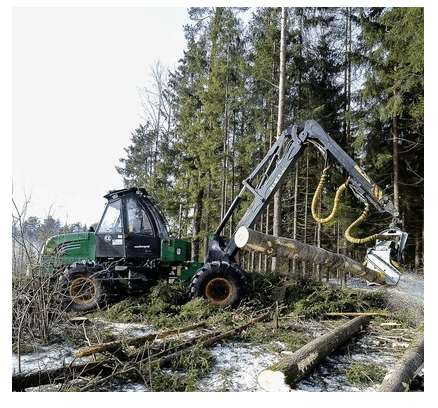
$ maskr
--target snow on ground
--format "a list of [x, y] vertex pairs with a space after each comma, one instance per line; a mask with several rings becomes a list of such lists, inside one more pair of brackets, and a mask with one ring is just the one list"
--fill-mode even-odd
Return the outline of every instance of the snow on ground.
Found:
[[279, 355], [270, 353], [266, 351], [266, 347], [258, 346], [253, 346], [249, 344], [233, 343], [219, 344], [210, 349], [216, 361], [213, 371], [209, 376], [202, 380], [199, 386], [202, 391], [230, 391], [234, 392], [239, 391], [259, 391], [257, 380], [258, 374], [263, 370], [279, 360]]
[[[282, 355], [268, 350], [269, 345], [261, 346], [231, 342], [220, 344], [210, 348], [216, 362], [210, 374], [199, 383], [200, 390], [208, 392], [217, 391], [247, 392], [262, 391], [257, 383], [257, 377], [260, 372], [280, 359]], [[360, 391], [371, 392], [376, 391], [377, 385], [372, 386], [361, 389], [348, 385], [346, 381], [345, 370], [349, 368], [352, 362], [378, 363], [387, 370], [395, 363], [394, 353], [384, 352], [381, 346], [374, 347], [373, 334], [365, 333], [346, 354], [336, 353], [328, 357], [309, 375], [295, 385], [293, 391], [309, 391], [314, 392], [329, 391], [355, 392]], [[44, 369], [57, 368], [75, 361], [75, 363], [86, 362], [89, 356], [81, 359], [73, 357], [77, 349], [71, 345], [56, 344], [48, 346], [38, 346], [35, 353], [21, 355], [21, 372], [32, 372]], [[390, 300], [395, 308], [411, 311], [417, 309], [419, 313], [419, 320], [423, 318], [424, 290], [423, 278], [407, 274], [401, 280], [398, 286], [390, 289]], [[119, 335], [134, 337], [144, 335], [151, 332], [150, 327], [138, 324], [107, 323], [107, 327]], [[148, 391], [144, 385], [132, 382], [120, 384], [116, 382], [111, 382], [103, 387], [102, 391], [142, 392]], [[348, 282], [350, 287], [360, 287], [367, 290], [375, 290], [373, 286], [367, 287], [365, 281], [352, 279]], [[322, 330], [319, 323], [305, 322], [306, 329], [310, 332]], [[12, 373], [18, 373], [18, 357], [16, 353], [12, 353]], [[399, 343], [386, 348], [403, 348], [408, 345]]]
[[[63, 344], [54, 344], [47, 346], [36, 346], [36, 351], [29, 354], [23, 354], [21, 357], [21, 372], [23, 373], [36, 372], [42, 370], [53, 369], [60, 368], [71, 363], [73, 360], [77, 363], [86, 363], [90, 358], [75, 358], [74, 353], [78, 350], [72, 346]], [[12, 374], [17, 374], [19, 367], [18, 354], [13, 352], [12, 355]]]

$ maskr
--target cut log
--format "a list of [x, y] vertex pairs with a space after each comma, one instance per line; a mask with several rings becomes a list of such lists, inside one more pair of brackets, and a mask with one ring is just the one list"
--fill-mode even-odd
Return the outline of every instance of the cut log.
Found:
[[309, 245], [293, 239], [273, 236], [266, 234], [244, 227], [240, 227], [234, 237], [237, 247], [269, 256], [285, 257], [296, 260], [308, 261], [328, 268], [337, 269], [350, 273], [355, 276], [363, 278], [363, 279], [381, 284], [385, 284], [385, 278], [383, 274], [370, 269], [358, 262], [344, 255], [331, 252], [324, 249]]
[[83, 364], [69, 365], [54, 369], [43, 370], [38, 372], [17, 374], [12, 376], [12, 391], [23, 391], [27, 388], [56, 383], [61, 383], [79, 376], [84, 376], [101, 374], [110, 371], [111, 361], [107, 360], [106, 361], [96, 362], [91, 362]]
[[396, 365], [385, 377], [378, 391], [381, 392], [405, 392], [409, 391], [410, 385], [414, 378], [416, 377], [423, 367], [424, 363], [424, 332], [416, 336], [416, 337], [407, 349], [400, 361]]
[[120, 348], [124, 343], [128, 346], [139, 346], [149, 341], [153, 341], [157, 339], [161, 339], [169, 336], [193, 330], [200, 327], [206, 324], [202, 322], [195, 324], [179, 329], [174, 329], [158, 333], [153, 333], [138, 337], [132, 338], [125, 340], [118, 340], [110, 342], [96, 344], [80, 348], [75, 354], [76, 357], [82, 357], [90, 355], [107, 351], [112, 352]]
[[[328, 313], [323, 313], [322, 315], [324, 316], [337, 317], [335, 316], [352, 317], [365, 315], [373, 317], [391, 317], [392, 315], [388, 313], [382, 312], [332, 312]], [[388, 325], [390, 324], [389, 322]]]
[[316, 367], [318, 363], [352, 337], [359, 333], [371, 321], [371, 316], [362, 315], [355, 318], [346, 323], [340, 327], [314, 340], [295, 352], [290, 356], [285, 358], [261, 372], [258, 376], [258, 385], [267, 391], [290, 391], [290, 387], [309, 373]]

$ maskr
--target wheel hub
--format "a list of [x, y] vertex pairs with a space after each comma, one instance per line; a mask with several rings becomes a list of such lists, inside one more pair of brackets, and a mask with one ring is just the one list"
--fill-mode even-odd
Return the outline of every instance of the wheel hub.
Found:
[[76, 278], [71, 282], [69, 290], [69, 294], [73, 301], [80, 304], [89, 304], [93, 302], [97, 294], [97, 287], [94, 279], [82, 276]]
[[214, 278], [207, 284], [205, 294], [206, 292], [206, 297], [209, 302], [215, 305], [220, 306], [227, 304], [233, 295], [233, 287], [231, 283], [227, 280], [223, 278]]

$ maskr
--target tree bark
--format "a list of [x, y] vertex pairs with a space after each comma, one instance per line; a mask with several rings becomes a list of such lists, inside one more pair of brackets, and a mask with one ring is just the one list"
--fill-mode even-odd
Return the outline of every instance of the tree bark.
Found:
[[254, 318], [249, 322], [232, 329], [224, 333], [217, 333], [210, 337], [190, 347], [177, 351], [176, 352], [157, 359], [152, 360], [149, 364], [150, 369], [161, 367], [171, 362], [175, 358], [186, 352], [198, 347], [209, 347], [219, 342], [220, 341], [234, 336], [240, 332], [257, 323], [268, 318], [271, 314], [267, 313]]
[[197, 195], [196, 200], [193, 219], [193, 231], [192, 250], [192, 254], [191, 254], [193, 262], [199, 262], [200, 243], [200, 239], [199, 237], [201, 229], [201, 225], [203, 208], [204, 188], [200, 188]]
[[86, 376], [96, 374], [94, 375], [110, 372], [112, 371], [111, 365], [114, 361], [106, 360], [105, 361], [84, 363], [84, 364], [70, 365], [63, 367], [30, 373], [18, 374], [12, 376], [12, 391], [23, 391], [27, 388], [32, 387], [36, 387], [42, 385], [56, 383], [62, 383], [78, 376]]
[[399, 186], [399, 151], [398, 147], [399, 131], [399, 118], [397, 114], [395, 114], [393, 120], [393, 181], [394, 197], [393, 195], [394, 206], [398, 212], [400, 210]]
[[385, 280], [384, 275], [368, 268], [356, 261], [341, 254], [337, 254], [329, 251], [288, 238], [276, 237], [252, 230], [245, 227], [240, 227], [234, 237], [237, 247], [252, 251], [259, 252], [269, 256], [285, 257], [298, 260], [309, 261], [317, 265], [322, 265], [328, 268], [338, 269], [373, 282], [381, 284], [385, 284]]
[[188, 331], [193, 330], [206, 324], [204, 323], [198, 323], [186, 327], [181, 329], [174, 329], [166, 331], [159, 333], [153, 333], [138, 337], [132, 338], [125, 340], [118, 340], [110, 342], [96, 344], [80, 348], [75, 354], [75, 357], [82, 357], [90, 355], [107, 351], [110, 352], [114, 351], [121, 347], [124, 344], [131, 346], [139, 346], [149, 341], [152, 341]]
[[346, 317], [347, 316], [351, 317], [362, 316], [368, 316], [375, 317], [373, 316], [386, 317], [391, 317], [391, 314], [382, 312], [332, 312], [328, 313], [325, 313], [322, 315], [327, 316], [342, 316]]
[[359, 333], [369, 323], [371, 316], [364, 315], [355, 318], [338, 328], [314, 340], [295, 352], [289, 357], [282, 360], [263, 371], [258, 376], [258, 385], [267, 391], [290, 391], [290, 387], [309, 373], [316, 367], [319, 362], [343, 344], [350, 338]]
[[[278, 109], [277, 128], [277, 138], [279, 138], [284, 128], [285, 93], [286, 69], [286, 37], [287, 29], [286, 31], [287, 19], [287, 7], [282, 7], [281, 28], [280, 59], [279, 97]], [[282, 189], [281, 185], [274, 196], [273, 234], [277, 235], [281, 235], [282, 207], [281, 203], [282, 199]], [[279, 267], [279, 263], [276, 257], [272, 257], [271, 269], [274, 271]]]
[[421, 333], [414, 339], [397, 365], [385, 377], [378, 391], [381, 392], [404, 392], [409, 391], [410, 384], [423, 367], [424, 363], [424, 333]]

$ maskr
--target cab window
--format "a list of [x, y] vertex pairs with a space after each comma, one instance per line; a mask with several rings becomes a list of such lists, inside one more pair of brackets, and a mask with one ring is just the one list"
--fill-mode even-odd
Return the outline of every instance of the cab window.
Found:
[[121, 204], [121, 200], [117, 200], [107, 205], [104, 216], [98, 229], [97, 233], [102, 233], [111, 234], [122, 233], [122, 217]]
[[128, 222], [128, 232], [145, 234], [146, 235], [154, 235], [152, 225], [148, 216], [144, 209], [139, 205], [138, 201], [132, 198], [128, 198], [126, 202], [126, 206]]

